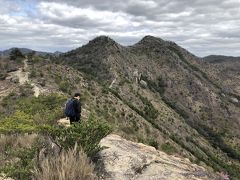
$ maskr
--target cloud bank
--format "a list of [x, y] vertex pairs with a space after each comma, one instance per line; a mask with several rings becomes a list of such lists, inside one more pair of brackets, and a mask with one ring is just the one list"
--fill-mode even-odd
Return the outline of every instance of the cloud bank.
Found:
[[126, 0], [122, 1], [118, 0], [105, 0], [101, 1], [97, 0], [70, 0], [66, 1], [62, 0], [0, 0], [0, 50], [6, 49], [12, 47], [25, 47], [43, 51], [66, 51], [80, 46], [86, 43], [93, 38], [100, 35], [107, 35], [123, 45], [130, 45], [135, 43], [146, 35], [151, 35], [175, 42], [187, 49], [191, 52], [199, 56], [204, 56], [212, 54], [220, 54], [225, 55], [240, 56], [240, 0], [180, 0], [172, 0], [168, 1], [164, 0]]

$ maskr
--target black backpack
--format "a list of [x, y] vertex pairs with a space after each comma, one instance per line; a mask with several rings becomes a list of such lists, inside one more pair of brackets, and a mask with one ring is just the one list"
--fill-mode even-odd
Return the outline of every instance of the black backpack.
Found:
[[74, 99], [69, 99], [66, 104], [65, 111], [64, 110], [66, 117], [74, 117], [75, 116], [74, 103]]

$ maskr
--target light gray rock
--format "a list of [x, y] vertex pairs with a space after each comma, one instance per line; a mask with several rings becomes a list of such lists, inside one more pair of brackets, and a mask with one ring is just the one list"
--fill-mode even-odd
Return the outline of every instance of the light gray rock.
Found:
[[111, 89], [116, 82], [116, 77], [112, 82], [109, 87]]
[[38, 158], [38, 162], [42, 162], [45, 159], [47, 155], [51, 155], [52, 157], [56, 156], [55, 157], [59, 155], [61, 149], [59, 145], [58, 145], [54, 142], [53, 141], [50, 137], [46, 136], [48, 137], [42, 137], [44, 138], [40, 140], [41, 145], [42, 143], [43, 148], [39, 151]]
[[187, 159], [177, 157], [168, 155], [164, 152], [158, 151], [153, 147], [145, 145], [141, 143], [137, 143], [129, 141], [120, 137], [120, 136], [112, 134], [102, 139], [100, 143], [101, 147], [107, 147], [99, 152], [98, 156], [98, 160], [96, 164], [96, 169], [100, 178], [106, 180], [130, 180], [128, 179], [137, 180], [179, 180], [184, 179], [188, 180], [193, 179], [195, 180], [200, 179], [212, 179], [210, 180], [218, 179], [216, 175], [209, 172], [204, 168], [192, 163]]
[[237, 98], [232, 97], [231, 100], [232, 102], [237, 103], [239, 102]]
[[227, 96], [223, 93], [221, 93], [221, 96], [225, 97]]
[[2, 173], [0, 175], [0, 180], [15, 180], [11, 178], [10, 177], [6, 177], [6, 175]]
[[138, 69], [135, 69], [133, 73], [133, 78], [136, 83], [137, 85], [141, 77], [141, 73], [139, 73]]
[[140, 83], [141, 86], [145, 88], [147, 87], [147, 82], [143, 80], [141, 80]]

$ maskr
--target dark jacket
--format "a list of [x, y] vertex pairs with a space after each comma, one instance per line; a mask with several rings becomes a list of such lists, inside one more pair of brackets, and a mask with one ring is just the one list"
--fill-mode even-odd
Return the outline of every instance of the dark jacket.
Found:
[[72, 99], [74, 99], [73, 104], [74, 110], [77, 118], [78, 116], [80, 119], [81, 115], [81, 105], [80, 101], [75, 98]]

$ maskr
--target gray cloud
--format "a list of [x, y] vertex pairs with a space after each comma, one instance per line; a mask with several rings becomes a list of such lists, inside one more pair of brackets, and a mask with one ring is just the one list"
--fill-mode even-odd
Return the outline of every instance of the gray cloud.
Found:
[[108, 35], [124, 45], [129, 45], [137, 42], [144, 36], [149, 34], [160, 37], [164, 39], [174, 41], [198, 56], [203, 56], [211, 54], [220, 54], [240, 56], [240, 13], [239, 9], [240, 5], [240, 0], [191, 0], [172, 0], [168, 1], [162, 0], [127, 0], [123, 1], [115, 0], [106, 0], [102, 1], [92, 0], [83, 0], [79, 1], [71, 0], [10, 0], [8, 1], [0, 0], [0, 40], [1, 44], [0, 49], [3, 49], [15, 46], [34, 48], [38, 50], [53, 51], [57, 50], [66, 51], [86, 43], [91, 39], [99, 35]]

